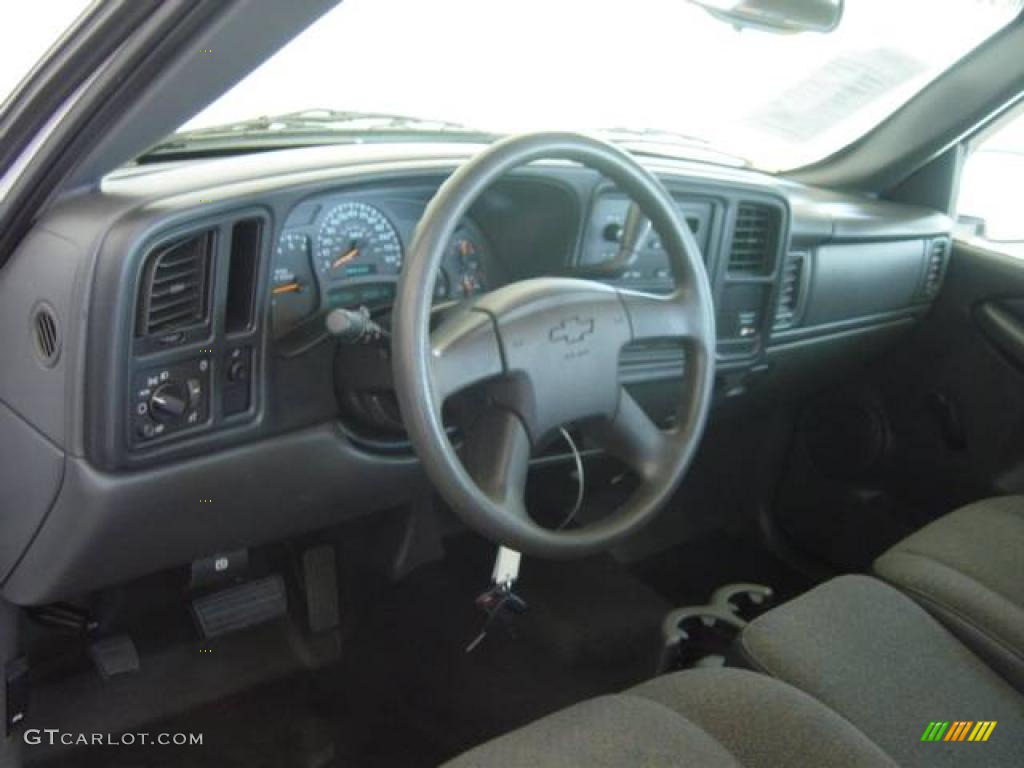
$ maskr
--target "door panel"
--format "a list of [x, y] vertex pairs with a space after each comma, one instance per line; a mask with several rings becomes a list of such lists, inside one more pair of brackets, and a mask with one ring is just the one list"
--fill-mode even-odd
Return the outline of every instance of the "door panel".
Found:
[[979, 327], [993, 345], [1007, 356], [1008, 360], [1019, 368], [1024, 368], [1024, 301], [1018, 299], [1014, 300], [996, 300], [983, 302], [975, 309], [975, 319]]
[[1024, 260], [957, 241], [939, 302], [918, 332], [917, 342], [902, 359], [878, 366], [874, 375], [883, 387], [894, 429], [893, 456], [894, 465], [906, 470], [905, 489], [933, 517], [987, 494], [1024, 492], [1024, 280]]
[[807, 401], [796, 427], [789, 463], [773, 510], [777, 523], [799, 548], [842, 569], [863, 569], [890, 544], [923, 524], [970, 501], [992, 495], [1024, 493], [1024, 259], [957, 242], [954, 247], [942, 291], [931, 313], [899, 346], [865, 366], [859, 374]]

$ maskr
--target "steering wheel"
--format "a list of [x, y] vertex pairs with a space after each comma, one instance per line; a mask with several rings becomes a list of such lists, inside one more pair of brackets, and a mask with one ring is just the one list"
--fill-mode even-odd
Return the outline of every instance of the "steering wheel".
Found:
[[[551, 558], [583, 556], [604, 550], [650, 521], [671, 496], [689, 466], [706, 423], [712, 395], [715, 352], [715, 326], [711, 291], [699, 248], [666, 189], [627, 153], [601, 140], [569, 133], [536, 133], [501, 140], [466, 163], [447, 179], [425, 210], [408, 251], [398, 286], [392, 325], [393, 378], [402, 417], [414, 449], [437, 490], [469, 526], [491, 540], [529, 555]], [[615, 289], [601, 282], [557, 277], [522, 280], [475, 298], [431, 331], [430, 322], [435, 279], [454, 230], [474, 202], [490, 184], [514, 168], [543, 159], [570, 160], [601, 172], [633, 200], [650, 220], [668, 255], [677, 286], [669, 296]], [[536, 523], [525, 510], [525, 485], [531, 451], [565, 423], [576, 423], [609, 453], [620, 458], [639, 475], [640, 485], [619, 509], [596, 522], [576, 528], [554, 530]], [[618, 381], [620, 353], [625, 344], [653, 339], [679, 339], [685, 350], [685, 374], [679, 390], [677, 419], [670, 430], [660, 430]], [[442, 423], [442, 405], [456, 392], [487, 381], [488, 406], [463, 443], [461, 460]]]

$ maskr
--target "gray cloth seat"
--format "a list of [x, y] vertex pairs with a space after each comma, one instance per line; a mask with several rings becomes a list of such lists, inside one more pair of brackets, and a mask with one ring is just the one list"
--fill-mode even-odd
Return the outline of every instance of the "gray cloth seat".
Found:
[[[856, 726], [902, 766], [1020, 766], [1024, 757], [1024, 697], [909, 597], [879, 580], [865, 576], [844, 576], [830, 581], [766, 613], [747, 626], [740, 635], [739, 645], [754, 667], [803, 690]], [[997, 721], [991, 737], [986, 743], [921, 742], [922, 736], [931, 721]]]
[[556, 713], [474, 749], [447, 764], [449, 768], [493, 767], [514, 768], [540, 768], [650, 766], [698, 766], [705, 768], [804, 766], [894, 766], [889, 757], [849, 722], [799, 690], [764, 675], [733, 669], [707, 669], [677, 673], [658, 678], [624, 693], [592, 699]]
[[981, 501], [948, 514], [903, 540], [876, 560], [874, 570], [877, 575], [910, 595], [1019, 690], [1024, 691], [1024, 497], [1012, 496]]

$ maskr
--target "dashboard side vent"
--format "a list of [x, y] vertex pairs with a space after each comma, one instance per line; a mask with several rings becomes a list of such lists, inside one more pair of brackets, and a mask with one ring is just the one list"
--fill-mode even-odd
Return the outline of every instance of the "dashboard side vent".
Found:
[[209, 319], [209, 289], [215, 230], [208, 230], [158, 247], [148, 255], [142, 281], [135, 335], [142, 337], [169, 333], [192, 326], [206, 323]]
[[765, 275], [771, 272], [778, 241], [780, 225], [780, 211], [772, 206], [753, 203], [741, 203], [738, 208], [729, 256], [728, 268], [731, 273], [751, 275]]
[[805, 266], [807, 262], [807, 254], [798, 252], [788, 254], [784, 263], [780, 283], [779, 293], [773, 326], [775, 330], [792, 327], [796, 321], [801, 300]]
[[48, 304], [41, 302], [34, 309], [32, 315], [32, 331], [35, 351], [40, 361], [47, 367], [53, 367], [59, 359], [61, 345], [59, 329], [54, 311]]
[[922, 290], [925, 297], [934, 298], [940, 290], [945, 270], [949, 248], [949, 241], [945, 239], [938, 239], [931, 242], [930, 246]]

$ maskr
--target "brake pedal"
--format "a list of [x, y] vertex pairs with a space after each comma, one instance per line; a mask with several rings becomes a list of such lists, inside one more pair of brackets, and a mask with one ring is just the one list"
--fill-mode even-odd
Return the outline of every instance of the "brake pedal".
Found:
[[231, 587], [193, 600], [192, 609], [203, 638], [210, 639], [278, 619], [287, 614], [287, 599], [284, 582], [277, 574]]

